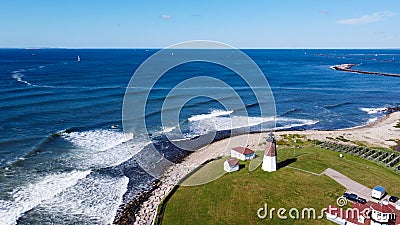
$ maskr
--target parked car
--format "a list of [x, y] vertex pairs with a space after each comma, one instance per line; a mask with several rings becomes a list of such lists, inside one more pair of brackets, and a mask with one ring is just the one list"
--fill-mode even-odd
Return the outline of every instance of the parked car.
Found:
[[346, 199], [356, 202], [354, 201], [357, 201], [358, 197], [356, 194], [352, 193], [351, 193], [346, 196], [348, 197], [345, 196]]
[[398, 201], [400, 199], [396, 196], [391, 196], [389, 199], [390, 202], [394, 203]]
[[365, 204], [367, 203], [366, 199], [359, 197], [358, 196], [357, 201], [358, 203]]

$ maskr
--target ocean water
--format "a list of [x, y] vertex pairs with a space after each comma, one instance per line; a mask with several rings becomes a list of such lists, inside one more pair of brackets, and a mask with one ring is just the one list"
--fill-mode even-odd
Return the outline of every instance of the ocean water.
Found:
[[[0, 224], [30, 224], [34, 223], [49, 224], [111, 224], [120, 206], [137, 197], [150, 188], [154, 178], [141, 169], [132, 158], [149, 144], [144, 136], [150, 135], [161, 151], [168, 148], [165, 152], [167, 158], [177, 161], [188, 153], [171, 147], [164, 135], [180, 128], [188, 139], [199, 137], [215, 130], [221, 131], [220, 138], [242, 120], [249, 121], [250, 131], [257, 131], [260, 124], [271, 122], [268, 118], [260, 117], [259, 105], [249, 89], [228, 69], [202, 62], [193, 62], [171, 69], [158, 84], [158, 88], [151, 93], [145, 117], [148, 133], [125, 136], [122, 131], [122, 105], [126, 88], [133, 73], [142, 62], [158, 50], [151, 49], [101, 50], [81, 49], [0, 49]], [[357, 64], [356, 69], [400, 74], [400, 50], [297, 50], [242, 50], [258, 64], [268, 80], [275, 99], [277, 115], [276, 124], [278, 129], [338, 129], [364, 125], [385, 115], [378, 109], [400, 105], [400, 78], [349, 73], [332, 70], [329, 66], [345, 63]], [[184, 80], [195, 76], [211, 76], [228, 82], [244, 101], [246, 107], [228, 111], [218, 101], [204, 97], [200, 97], [190, 100], [180, 112], [180, 126], [163, 127], [160, 122], [160, 113], [162, 104], [171, 87]], [[245, 119], [235, 114], [244, 110], [249, 114]], [[238, 119], [236, 124], [230, 124], [230, 117]], [[77, 62], [77, 54], [82, 62]]]

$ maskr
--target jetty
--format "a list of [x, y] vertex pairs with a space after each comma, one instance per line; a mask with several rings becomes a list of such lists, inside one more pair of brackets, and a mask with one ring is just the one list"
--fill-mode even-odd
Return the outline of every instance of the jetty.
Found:
[[368, 71], [356, 70], [352, 68], [357, 65], [355, 64], [339, 64], [341, 65], [337, 65], [330, 67], [335, 70], [348, 72], [361, 74], [365, 74], [383, 76], [400, 77], [400, 74], [387, 73], [381, 72], [376, 72]]

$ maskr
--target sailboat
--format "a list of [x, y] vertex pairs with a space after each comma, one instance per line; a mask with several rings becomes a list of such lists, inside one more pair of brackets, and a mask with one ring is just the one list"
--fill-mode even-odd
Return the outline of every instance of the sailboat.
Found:
[[77, 57], [77, 62], [80, 62], [81, 60], [79, 54]]

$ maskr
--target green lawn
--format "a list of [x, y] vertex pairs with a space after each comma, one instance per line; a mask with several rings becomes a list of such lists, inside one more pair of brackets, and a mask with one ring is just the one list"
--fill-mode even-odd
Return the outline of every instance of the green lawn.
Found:
[[[225, 175], [207, 184], [191, 187], [179, 187], [166, 204], [164, 216], [162, 221], [163, 225], [190, 224], [334, 224], [324, 219], [316, 220], [301, 219], [297, 220], [290, 219], [284, 220], [279, 219], [275, 211], [272, 219], [261, 219], [257, 217], [257, 210], [267, 203], [269, 208], [284, 208], [288, 210], [294, 207], [300, 210], [305, 207], [314, 207], [318, 216], [321, 210], [329, 204], [335, 205], [336, 200], [346, 189], [325, 175], [318, 176], [289, 168], [282, 168], [273, 173], [264, 172], [259, 168], [252, 172], [248, 171], [249, 162], [240, 162], [244, 167], [240, 171]], [[336, 170], [353, 179], [371, 188], [379, 184], [387, 188], [389, 194], [400, 195], [400, 179], [399, 175], [378, 164], [353, 156], [345, 154], [343, 158], [338, 157], [339, 153], [321, 149], [317, 147], [296, 148], [296, 159], [293, 163], [294, 154], [292, 148], [279, 148], [278, 153], [278, 162], [291, 162], [288, 166], [310, 171], [316, 173], [320, 173], [329, 167]], [[216, 171], [217, 165], [220, 164], [220, 170], [223, 170], [223, 158], [205, 166], [191, 176], [195, 176]]]

